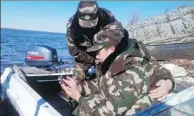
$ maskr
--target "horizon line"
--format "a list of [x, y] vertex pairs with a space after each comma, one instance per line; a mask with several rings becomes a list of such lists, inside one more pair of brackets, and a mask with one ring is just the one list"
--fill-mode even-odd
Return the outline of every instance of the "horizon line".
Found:
[[15, 28], [5, 27], [1, 27], [1, 29], [8, 29], [19, 30], [28, 31], [41, 32], [50, 33], [61, 34], [65, 34], [67, 33], [59, 32], [55, 32], [42, 30], [37, 30], [27, 29]]

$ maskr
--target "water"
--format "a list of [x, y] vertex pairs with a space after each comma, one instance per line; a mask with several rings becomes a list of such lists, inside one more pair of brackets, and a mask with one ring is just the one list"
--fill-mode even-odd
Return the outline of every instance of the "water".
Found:
[[[32, 46], [33, 45], [46, 45], [52, 47], [56, 49], [58, 54], [58, 58], [62, 58], [64, 60], [72, 60], [72, 58], [69, 53], [67, 49], [67, 45], [65, 37], [65, 34], [58, 33], [54, 33], [44, 32], [34, 31], [22, 30], [1, 28], [1, 75], [2, 73], [6, 67], [12, 67], [14, 64], [20, 66], [24, 66], [26, 65], [24, 61], [26, 50], [27, 52], [28, 47]], [[6, 103], [2, 102], [0, 105], [0, 115], [13, 116], [14, 112], [14, 110], [12, 106], [7, 101]], [[4, 110], [2, 109], [11, 109], [9, 110]], [[0, 90], [1, 90], [1, 86], [0, 85]], [[0, 96], [1, 94], [1, 92], [0, 91]]]
[[72, 60], [72, 58], [69, 53], [67, 49], [67, 45], [65, 37], [65, 34], [57, 33], [44, 32], [34, 31], [22, 30], [12, 29], [8, 29], [4, 28], [2, 29], [1, 30], [1, 73], [3, 72], [6, 67], [10, 67], [14, 65], [12, 64], [15, 64], [19, 66], [24, 66], [25, 64], [24, 60], [26, 51], [27, 51], [27, 48], [33, 45], [46, 45], [52, 47], [56, 49], [58, 54], [58, 57], [63, 59], [64, 60]]

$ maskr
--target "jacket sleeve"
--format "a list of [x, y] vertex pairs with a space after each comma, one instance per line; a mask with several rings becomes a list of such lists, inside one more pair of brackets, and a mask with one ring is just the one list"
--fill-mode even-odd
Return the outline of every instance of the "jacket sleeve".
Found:
[[87, 95], [99, 93], [99, 84], [100, 78], [96, 78], [88, 81], [84, 80], [86, 81], [83, 81], [82, 86], [82, 95], [87, 96]]
[[105, 26], [111, 23], [118, 22], [114, 16], [111, 12], [112, 11], [107, 10], [109, 9], [101, 8], [102, 11], [103, 9], [104, 17], [103, 21], [105, 21]]
[[150, 69], [150, 71], [154, 71], [153, 72], [149, 79], [150, 80], [149, 87], [150, 85], [150, 90], [155, 89], [153, 88], [157, 88], [156, 83], [161, 80], [163, 79], [164, 80], [168, 79], [171, 80], [171, 81], [173, 85], [172, 89], [171, 90], [171, 91], [175, 89], [175, 82], [173, 77], [169, 70], [166, 69], [157, 62], [155, 58], [152, 57], [151, 60], [151, 62], [148, 67], [150, 67], [150, 66], [154, 68]]
[[67, 27], [67, 32], [66, 36], [68, 48], [69, 53], [77, 60], [81, 61], [82, 62], [90, 64], [94, 62], [94, 58], [86, 53], [86, 52], [80, 49], [79, 50], [79, 46], [78, 48], [74, 41], [73, 36], [70, 29]]
[[[141, 63], [142, 66], [145, 67], [146, 73], [145, 73], [149, 79], [149, 86], [150, 90], [155, 89], [153, 88], [157, 88], [156, 83], [161, 80], [165, 80], [167, 79], [171, 80], [171, 81], [173, 85], [172, 91], [175, 87], [175, 82], [172, 75], [169, 71], [159, 64], [157, 60], [153, 57], [151, 56], [149, 51], [148, 50], [142, 42], [138, 42], [138, 44], [140, 48], [144, 55], [143, 57], [144, 57]], [[137, 42], [137, 40], [132, 40], [135, 41]], [[149, 59], [149, 63], [148, 61]]]
[[104, 11], [107, 13], [108, 19], [110, 22], [111, 23], [117, 22], [116, 18], [114, 16], [111, 12], [112, 11], [108, 11], [110, 10], [104, 8]]
[[[93, 94], [85, 97], [81, 96], [79, 100], [79, 105], [78, 105], [80, 113], [77, 115], [86, 116], [105, 116], [122, 115], [127, 114], [127, 112], [133, 105], [138, 99], [142, 99], [146, 93], [147, 91], [147, 86], [145, 82], [143, 82], [147, 79], [144, 79], [140, 78], [136, 72], [132, 70], [128, 70], [124, 73], [118, 75], [120, 76], [116, 76], [113, 78], [108, 78], [108, 80], [102, 80], [101, 83], [106, 83], [105, 85], [107, 84], [107, 86], [103, 85], [101, 89], [105, 89], [105, 90], [98, 94]], [[148, 99], [148, 103], [144, 103], [147, 99], [141, 103], [139, 103], [140, 107], [143, 107], [150, 106], [150, 102]]]

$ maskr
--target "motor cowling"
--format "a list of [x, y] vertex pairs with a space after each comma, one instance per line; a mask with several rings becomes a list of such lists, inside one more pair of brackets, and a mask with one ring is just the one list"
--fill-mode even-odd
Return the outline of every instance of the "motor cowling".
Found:
[[47, 67], [51, 66], [56, 63], [58, 62], [58, 58], [56, 49], [53, 48], [48, 46], [42, 45], [39, 45], [35, 46], [30, 46], [27, 50], [25, 57], [25, 63], [30, 66], [37, 67]]

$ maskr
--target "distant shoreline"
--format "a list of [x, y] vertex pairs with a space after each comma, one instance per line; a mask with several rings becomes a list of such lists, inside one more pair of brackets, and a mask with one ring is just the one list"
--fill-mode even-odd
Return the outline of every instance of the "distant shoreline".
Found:
[[45, 31], [31, 30], [23, 29], [9, 28], [1, 28], [2, 31], [2, 29], [13, 30], [19, 30], [26, 31], [37, 32], [46, 33], [59, 34], [64, 34], [66, 33], [54, 32]]

